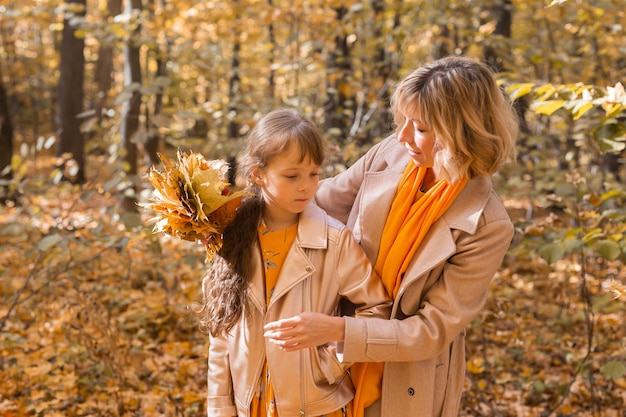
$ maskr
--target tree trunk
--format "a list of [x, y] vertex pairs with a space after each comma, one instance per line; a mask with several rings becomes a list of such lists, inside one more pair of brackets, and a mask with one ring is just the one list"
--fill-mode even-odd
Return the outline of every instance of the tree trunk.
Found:
[[58, 99], [56, 108], [55, 119], [59, 140], [55, 155], [60, 158], [59, 166], [64, 172], [63, 178], [74, 183], [85, 183], [84, 137], [80, 129], [80, 121], [78, 117], [82, 110], [82, 105], [84, 94], [84, 39], [75, 36], [76, 27], [70, 24], [70, 18], [77, 16], [84, 16], [86, 0], [68, 0], [69, 3], [83, 6], [82, 11], [73, 15], [65, 14], [61, 46], [60, 77], [58, 87]]
[[[269, 61], [269, 69], [270, 73], [268, 79], [268, 93], [274, 102], [275, 98], [275, 75], [274, 64], [277, 48], [273, 21], [268, 24], [268, 33], [270, 45], [271, 45]], [[270, 10], [273, 10], [273, 0], [268, 0], [268, 5], [270, 6]]]
[[[140, 50], [136, 43], [135, 37], [131, 37], [124, 46], [124, 84], [126, 90], [132, 92], [130, 98], [123, 103], [122, 110], [122, 118], [120, 131], [123, 154], [124, 169], [127, 176], [130, 181], [129, 189], [125, 190], [121, 203], [121, 210], [124, 212], [137, 212], [136, 182], [138, 169], [137, 159], [138, 155], [137, 146], [134, 137], [138, 130], [139, 126], [139, 119], [141, 103], [141, 94], [140, 90], [141, 82]], [[142, 5], [141, 0], [127, 0], [125, 11], [128, 16], [131, 16], [142, 9]], [[139, 28], [135, 31], [138, 32]]]
[[233, 0], [233, 8], [236, 14], [233, 47], [231, 74], [229, 82], [229, 91], [228, 96], [229, 98], [228, 113], [229, 122], [227, 132], [227, 137], [231, 139], [237, 138], [240, 130], [238, 112], [238, 103], [241, 98], [240, 85], [241, 81], [240, 74], [240, 58], [241, 44], [240, 33], [239, 0]]
[[[100, 43], [97, 63], [94, 76], [97, 89], [93, 107], [99, 123], [102, 121], [102, 111], [107, 102], [108, 95], [112, 84], [113, 60], [113, 46], [108, 42], [104, 41]], [[108, 11], [109, 19], [118, 15], [122, 12], [122, 0], [108, 0]]]
[[325, 111], [324, 130], [327, 132], [334, 132], [333, 134], [339, 143], [343, 143], [349, 135], [349, 126], [352, 124], [350, 119], [354, 116], [354, 101], [351, 92], [350, 79], [352, 71], [351, 66], [350, 52], [351, 48], [348, 36], [343, 29], [343, 17], [347, 12], [347, 8], [342, 6], [334, 9], [336, 13], [339, 31], [335, 38], [335, 47], [330, 53], [327, 74], [327, 100], [324, 107]]
[[371, 76], [365, 78], [363, 89], [373, 91], [365, 95], [374, 98], [363, 104], [363, 109], [357, 109], [356, 122], [351, 129], [350, 136], [357, 134], [356, 138], [359, 145], [373, 142], [375, 138], [388, 135], [391, 120], [389, 103], [392, 80], [396, 75], [399, 59], [399, 43], [396, 39], [395, 32], [400, 24], [400, 16], [399, 11], [402, 0], [396, 0], [392, 6], [394, 14], [393, 26], [386, 32], [386, 22], [390, 7], [385, 0], [372, 0], [371, 5], [374, 16], [372, 23], [374, 27], [372, 36], [376, 43], [376, 47], [370, 59], [372, 69]]
[[[488, 14], [496, 23], [492, 39], [509, 39], [511, 36], [511, 30], [514, 7], [510, 0], [501, 0], [496, 2], [486, 10]], [[483, 52], [485, 60], [495, 72], [507, 71], [507, 67], [503, 58], [505, 56], [511, 56], [510, 52], [500, 50], [491, 44], [487, 43], [484, 48]], [[520, 123], [521, 132], [528, 133], [529, 131], [528, 125], [525, 119], [525, 114], [528, 109], [528, 105], [526, 97], [522, 97], [514, 102], [513, 105], [517, 113]]]
[[6, 91], [2, 82], [2, 78], [0, 75], [0, 182], [0, 203], [5, 204], [8, 199], [13, 199], [9, 186], [4, 182], [12, 180], [11, 160], [13, 153], [13, 128], [10, 116]]
[[[152, 121], [161, 113], [163, 105], [163, 87], [159, 86], [155, 96], [151, 114], [149, 106], [144, 106], [146, 138], [143, 144], [144, 156], [144, 162], [148, 165], [155, 165], [159, 163], [158, 151], [161, 140], [161, 136], [158, 131], [158, 127], [154, 125]], [[157, 79], [166, 75], [166, 65], [167, 51], [161, 54], [157, 46], [155, 50], [156, 58], [156, 71], [153, 78]], [[149, 4], [149, 13], [153, 18], [155, 7], [155, 1], [151, 0]], [[159, 0], [159, 6], [164, 8], [163, 2]], [[145, 66], [149, 67], [148, 61]], [[165, 46], [169, 49], [169, 45]]]

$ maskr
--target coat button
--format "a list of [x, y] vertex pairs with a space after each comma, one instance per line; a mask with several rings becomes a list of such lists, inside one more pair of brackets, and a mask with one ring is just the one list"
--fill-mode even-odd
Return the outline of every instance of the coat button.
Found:
[[412, 388], [408, 388], [408, 392], [409, 396], [414, 396], [415, 392], [416, 391]]
[[307, 272], [312, 272], [313, 270], [314, 269], [310, 266], [307, 266], [306, 269]]

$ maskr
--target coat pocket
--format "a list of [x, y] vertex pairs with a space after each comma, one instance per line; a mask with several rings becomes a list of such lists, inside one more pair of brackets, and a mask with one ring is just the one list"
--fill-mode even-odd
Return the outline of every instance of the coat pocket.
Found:
[[371, 362], [385, 362], [395, 354], [397, 347], [397, 343], [389, 340], [383, 339], [368, 339], [366, 350], [366, 355]]
[[367, 336], [365, 352], [369, 362], [385, 362], [396, 354], [397, 346], [397, 337], [395, 327], [391, 321], [385, 321], [383, 326], [377, 324], [377, 320], [367, 320]]
[[337, 359], [336, 352], [336, 347], [333, 343], [328, 345], [323, 345], [313, 349], [312, 372], [316, 384], [334, 384], [346, 374], [348, 364], [343, 364]]

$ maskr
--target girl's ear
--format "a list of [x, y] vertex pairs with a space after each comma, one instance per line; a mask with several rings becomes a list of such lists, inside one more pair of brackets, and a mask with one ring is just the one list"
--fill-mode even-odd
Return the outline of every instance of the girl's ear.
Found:
[[251, 179], [257, 186], [262, 187], [264, 182], [261, 174], [261, 170], [257, 168], [251, 171]]

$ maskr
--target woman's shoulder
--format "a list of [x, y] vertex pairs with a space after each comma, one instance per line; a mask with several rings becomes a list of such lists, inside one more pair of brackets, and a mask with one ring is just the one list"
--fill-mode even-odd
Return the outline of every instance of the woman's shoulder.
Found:
[[478, 177], [470, 180], [455, 201], [444, 215], [448, 223], [454, 228], [464, 230], [473, 234], [481, 223], [489, 223], [503, 221], [507, 223], [511, 223], [507, 210], [499, 197], [493, 188], [490, 177]]

